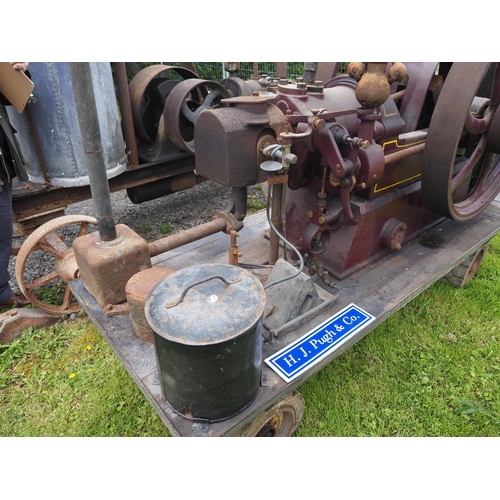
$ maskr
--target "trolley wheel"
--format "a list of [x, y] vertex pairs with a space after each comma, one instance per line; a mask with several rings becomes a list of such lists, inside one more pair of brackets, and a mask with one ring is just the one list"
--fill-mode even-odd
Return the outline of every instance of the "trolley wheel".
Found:
[[443, 281], [457, 288], [464, 288], [467, 283], [475, 276], [481, 265], [489, 246], [489, 242], [483, 246], [475, 253], [468, 257], [457, 266], [440, 279]]
[[243, 428], [240, 436], [245, 437], [289, 437], [295, 432], [299, 425], [304, 413], [304, 399], [300, 393], [294, 391], [277, 403], [269, 408], [258, 416], [255, 420]]
[[[57, 218], [42, 225], [29, 235], [20, 248], [16, 258], [15, 273], [19, 287], [32, 304], [50, 313], [61, 314], [70, 314], [78, 311], [82, 308], [69, 289], [69, 282], [78, 277], [78, 268], [72, 245], [73, 240], [77, 237], [87, 234], [90, 225], [97, 225], [96, 218], [82, 215], [70, 215]], [[33, 279], [33, 271], [39, 269], [38, 276]], [[28, 268], [30, 272], [28, 279], [27, 275]]]
[[[422, 194], [425, 205], [436, 213], [460, 222], [468, 221], [487, 207], [500, 191], [500, 140], [500, 128], [497, 124], [500, 116], [497, 110], [500, 99], [500, 64], [480, 62], [482, 63], [453, 63], [446, 78], [430, 122], [422, 164]], [[487, 92], [489, 99], [482, 99], [484, 113], [477, 115], [472, 109], [473, 101], [490, 69], [495, 70], [490, 88]]]

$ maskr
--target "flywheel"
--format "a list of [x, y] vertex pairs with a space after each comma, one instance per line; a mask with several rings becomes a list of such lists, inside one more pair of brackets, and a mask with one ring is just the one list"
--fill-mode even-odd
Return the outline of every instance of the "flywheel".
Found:
[[97, 222], [95, 218], [83, 215], [69, 215], [56, 218], [42, 225], [27, 237], [16, 256], [15, 273], [19, 287], [32, 304], [41, 309], [54, 314], [69, 314], [79, 311], [82, 307], [72, 294], [68, 283], [77, 278], [79, 273], [72, 245], [73, 240], [88, 233], [91, 225], [97, 229]]
[[[498, 108], [500, 97], [500, 64], [483, 62], [469, 63], [456, 63], [452, 64], [436, 103], [429, 127], [423, 158], [422, 171], [422, 196], [427, 207], [436, 213], [460, 222], [468, 221], [485, 209], [500, 191], [500, 127], [496, 125], [500, 119]], [[481, 97], [483, 87], [487, 89], [486, 94]]]

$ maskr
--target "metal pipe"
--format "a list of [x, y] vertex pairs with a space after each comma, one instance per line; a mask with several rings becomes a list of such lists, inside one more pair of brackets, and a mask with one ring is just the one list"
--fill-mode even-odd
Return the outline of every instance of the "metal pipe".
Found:
[[209, 222], [183, 231], [166, 237], [156, 241], [148, 243], [150, 255], [152, 257], [195, 241], [216, 233], [227, 230], [228, 222], [226, 219], [221, 217], [213, 220]]
[[314, 83], [318, 69], [318, 62], [306, 62], [304, 63], [303, 74], [304, 81], [306, 84], [310, 84]]
[[418, 145], [404, 149], [395, 153], [390, 154], [385, 157], [385, 165], [389, 164], [391, 163], [405, 158], [421, 152], [425, 149], [425, 143], [423, 143]]
[[246, 186], [242, 187], [232, 187], [232, 198], [233, 204], [230, 212], [235, 216], [238, 221], [243, 221], [246, 215], [247, 211], [247, 187]]
[[127, 149], [127, 154], [129, 166], [134, 166], [139, 165], [139, 163], [135, 133], [133, 125], [133, 118], [127, 80], [126, 67], [124, 62], [114, 62], [112, 65], [114, 72], [115, 81], [117, 88], [117, 95], [122, 119], [121, 121], [123, 133]]
[[[279, 228], [281, 224], [282, 219], [281, 219], [283, 191], [283, 183], [277, 183], [271, 185], [272, 192], [271, 215], [271, 221], [274, 227]], [[278, 259], [279, 255], [279, 246], [280, 238], [274, 231], [270, 231], [269, 265], [274, 265]]]
[[111, 241], [117, 238], [117, 234], [112, 212], [110, 193], [106, 170], [94, 91], [91, 72], [90, 63], [68, 63], [75, 104], [87, 166], [92, 197], [95, 206], [98, 229], [101, 240], [106, 241]]

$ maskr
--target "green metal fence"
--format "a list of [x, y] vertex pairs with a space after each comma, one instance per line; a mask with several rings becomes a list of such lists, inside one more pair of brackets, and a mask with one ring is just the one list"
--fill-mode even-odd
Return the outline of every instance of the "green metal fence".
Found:
[[[219, 81], [229, 75], [224, 71], [224, 62], [195, 62], [193, 63], [200, 78], [215, 81]], [[287, 62], [287, 78], [294, 80], [298, 77], [303, 76], [303, 72], [304, 62]], [[248, 79], [253, 75], [255, 70], [254, 66], [255, 62], [240, 62], [240, 69], [234, 74], [243, 79]], [[258, 75], [266, 74], [271, 77], [276, 77], [276, 62], [258, 62], [257, 65]], [[346, 73], [348, 63], [341, 63], [341, 67], [339, 73]], [[182, 65], [183, 63], [174, 62], [172, 63], [162, 63], [173, 65]]]

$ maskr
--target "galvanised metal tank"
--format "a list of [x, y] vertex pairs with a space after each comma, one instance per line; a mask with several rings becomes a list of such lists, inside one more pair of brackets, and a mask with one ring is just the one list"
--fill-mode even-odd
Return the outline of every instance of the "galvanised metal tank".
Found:
[[[36, 99], [22, 114], [9, 105], [7, 111], [12, 124], [18, 132], [17, 136], [26, 162], [26, 169], [31, 182], [42, 184], [47, 182], [47, 175], [52, 186], [68, 187], [89, 185], [89, 180], [72, 85], [68, 62], [31, 62], [28, 69], [35, 86], [33, 93]], [[108, 178], [112, 178], [125, 170], [127, 166], [126, 150], [121, 127], [110, 63], [100, 62], [91, 62], [90, 66], [103, 150], [103, 155]], [[44, 175], [36, 147], [37, 137], [47, 171]]]

